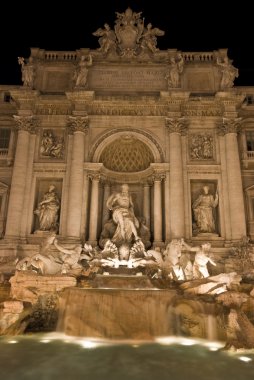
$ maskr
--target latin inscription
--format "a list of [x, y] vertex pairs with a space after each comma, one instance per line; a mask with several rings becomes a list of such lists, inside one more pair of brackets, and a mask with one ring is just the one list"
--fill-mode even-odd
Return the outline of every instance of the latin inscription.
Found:
[[89, 82], [89, 87], [96, 90], [101, 89], [101, 90], [106, 89], [116, 90], [149, 91], [160, 91], [166, 89], [166, 85], [165, 74], [164, 70], [160, 70], [157, 68], [121, 68], [112, 68], [98, 69], [94, 68], [94, 69], [90, 71]]

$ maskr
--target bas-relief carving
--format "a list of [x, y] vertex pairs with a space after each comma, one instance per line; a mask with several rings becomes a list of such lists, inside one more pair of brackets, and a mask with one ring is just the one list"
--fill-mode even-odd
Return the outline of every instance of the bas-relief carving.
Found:
[[56, 131], [43, 129], [42, 135], [40, 143], [40, 150], [39, 148], [41, 158], [46, 158], [46, 157], [50, 158], [63, 159], [64, 155], [65, 146], [64, 137], [64, 132], [60, 133]]
[[157, 28], [153, 28], [152, 24], [150, 23], [145, 27], [144, 21], [141, 17], [142, 12], [136, 13], [129, 8], [123, 13], [116, 12], [117, 20], [116, 18], [114, 30], [112, 30], [108, 24], [104, 24], [104, 29], [100, 28], [92, 34], [99, 38], [100, 48], [97, 50], [106, 55], [110, 52], [114, 52], [123, 57], [134, 57], [147, 52], [154, 54], [157, 50], [157, 36], [163, 36], [165, 32]]
[[189, 155], [192, 160], [209, 160], [213, 159], [214, 144], [214, 140], [212, 135], [210, 134], [200, 134], [196, 133], [194, 134], [190, 134], [189, 137]]

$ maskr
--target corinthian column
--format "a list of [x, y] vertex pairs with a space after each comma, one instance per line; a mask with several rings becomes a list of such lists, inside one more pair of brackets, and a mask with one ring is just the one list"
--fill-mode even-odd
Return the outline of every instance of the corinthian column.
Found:
[[90, 208], [89, 233], [89, 243], [93, 245], [97, 245], [97, 234], [98, 218], [98, 214], [99, 194], [99, 189], [100, 175], [98, 174], [94, 174], [89, 177], [92, 179], [91, 201]]
[[27, 116], [23, 117], [19, 116], [14, 116], [17, 125], [18, 133], [17, 143], [14, 163], [13, 170], [10, 194], [6, 227], [6, 237], [19, 237], [20, 233], [22, 216], [23, 212], [23, 208], [25, 197], [25, 191], [27, 179], [27, 170], [29, 153], [30, 133], [35, 131], [35, 118], [32, 116]]
[[170, 212], [171, 228], [171, 238], [179, 238], [184, 237], [185, 233], [184, 214], [184, 194], [183, 171], [182, 154], [181, 139], [181, 135], [185, 133], [186, 129], [183, 118], [171, 119], [173, 118], [166, 118], [166, 127], [168, 131], [169, 135], [169, 148], [170, 170], [170, 201], [171, 209], [166, 212]]
[[73, 134], [73, 143], [71, 155], [70, 173], [69, 188], [67, 220], [66, 232], [68, 237], [76, 238], [80, 238], [81, 230], [82, 200], [83, 187], [84, 173], [84, 169], [83, 167], [84, 163], [85, 141], [85, 136], [88, 130], [88, 123], [89, 121], [87, 116], [77, 117], [71, 116], [69, 117], [70, 125], [70, 130]]
[[144, 182], [143, 187], [143, 215], [146, 221], [146, 225], [149, 229], [150, 231], [150, 185], [148, 182]]
[[109, 180], [105, 179], [104, 184], [103, 205], [102, 222], [102, 229], [104, 225], [109, 219], [110, 215], [110, 210], [107, 208], [106, 203], [108, 198], [109, 198], [111, 191], [111, 185]]
[[154, 244], [155, 247], [157, 245], [160, 246], [162, 242], [162, 200], [161, 187], [161, 183], [164, 177], [164, 175], [160, 174], [156, 174], [153, 176], [154, 186]]
[[223, 123], [219, 130], [220, 134], [224, 135], [225, 140], [226, 154], [226, 163], [227, 171], [228, 187], [229, 205], [232, 235], [232, 239], [238, 240], [246, 235], [246, 222], [244, 204], [241, 171], [238, 147], [237, 138], [237, 133], [239, 126], [240, 119], [235, 119], [223, 118]]

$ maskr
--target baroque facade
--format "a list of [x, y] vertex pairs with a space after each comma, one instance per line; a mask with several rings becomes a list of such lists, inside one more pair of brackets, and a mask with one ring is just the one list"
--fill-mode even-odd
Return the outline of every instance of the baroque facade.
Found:
[[32, 47], [30, 59], [19, 57], [23, 86], [1, 86], [0, 121], [0, 257], [8, 257], [32, 250], [51, 230], [56, 230], [62, 243], [85, 241], [97, 247], [105, 224], [111, 217], [106, 201], [113, 192], [118, 192], [123, 183], [128, 183], [134, 206], [134, 214], [150, 231], [150, 241], [153, 246], [164, 246], [174, 238], [182, 238], [195, 245], [208, 240], [215, 250], [222, 252], [246, 235], [254, 239], [254, 126], [253, 87], [232, 87], [238, 72], [228, 58], [226, 49], [209, 52], [184, 52], [173, 49], [159, 50], [156, 41], [165, 33], [149, 24], [145, 25], [140, 13], [128, 9], [123, 13], [118, 13], [114, 28], [106, 24], [94, 33], [100, 45], [97, 50], [83, 49], [75, 51], [47, 51]]

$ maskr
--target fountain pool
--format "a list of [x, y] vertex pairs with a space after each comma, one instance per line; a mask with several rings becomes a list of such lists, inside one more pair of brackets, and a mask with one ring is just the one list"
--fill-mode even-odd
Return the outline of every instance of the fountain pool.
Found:
[[221, 350], [223, 343], [213, 342], [175, 337], [165, 337], [155, 339], [151, 342], [128, 341], [123, 342], [74, 338], [60, 334], [37, 334], [13, 337], [0, 337], [0, 365], [1, 379], [10, 380], [50, 380], [56, 379], [67, 380], [71, 379], [78, 380], [101, 380], [105, 379], [116, 380], [150, 380], [154, 379], [159, 380], [169, 379], [180, 380], [233, 380], [246, 380], [254, 377], [254, 350], [234, 353]]

